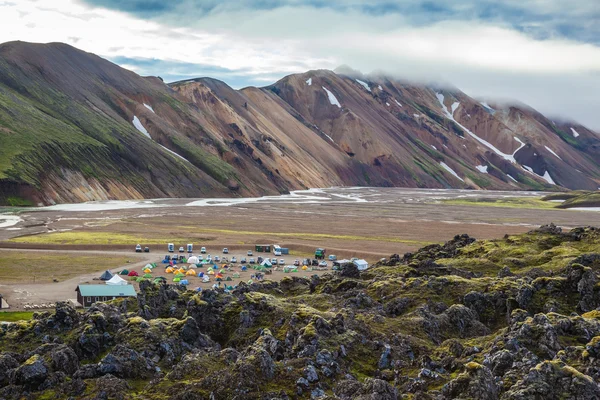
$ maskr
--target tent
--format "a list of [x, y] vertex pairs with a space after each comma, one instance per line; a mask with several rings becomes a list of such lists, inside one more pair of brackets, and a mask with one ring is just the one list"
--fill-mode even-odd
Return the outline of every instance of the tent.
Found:
[[173, 273], [174, 271], [175, 270], [171, 267], [169, 267], [164, 271], [167, 273]]
[[207, 275], [206, 274], [203, 278], [202, 282], [205, 283], [206, 283], [210, 281], [210, 277]]
[[152, 281], [155, 283], [166, 283], [166, 278], [161, 276], [162, 277], [157, 277]]
[[125, 269], [121, 271], [120, 274], [121, 275], [128, 275], [129, 271], [126, 269]]
[[242, 266], [241, 269], [243, 271], [247, 271], [247, 267], [246, 266]]
[[203, 277], [205, 276], [204, 272], [199, 272], [198, 277], [202, 278]]
[[155, 266], [151, 264], [146, 264], [144, 268], [145, 269], [151, 269], [155, 268]]
[[152, 274], [148, 273], [147, 273], [143, 275], [143, 278], [151, 278], [153, 277]]
[[186, 279], [184, 279], [179, 282], [181, 286], [182, 285], [188, 285], [189, 283], [190, 282]]
[[216, 278], [216, 280], [217, 282], [221, 282], [223, 279], [219, 277], [220, 278]]
[[136, 277], [140, 275], [135, 271], [130, 271], [128, 274], [128, 276], [132, 277]]
[[226, 280], [227, 281], [232, 281], [232, 278], [231, 277], [227, 277]]
[[208, 273], [210, 275], [214, 275], [214, 271], [213, 270], [209, 270]]
[[233, 277], [236, 278], [240, 278], [240, 274], [236, 272], [236, 273], [233, 274]]
[[100, 280], [106, 281], [110, 280], [113, 276], [113, 274], [109, 271], [107, 270], [100, 276]]
[[185, 276], [185, 274], [181, 273], [177, 273], [175, 276], [175, 277], [180, 278], [186, 277]]
[[196, 274], [197, 273], [193, 270], [191, 269], [187, 271], [186, 274], [186, 275], [191, 276], [195, 276]]
[[134, 281], [139, 282], [141, 282], [145, 279], [142, 277], [138, 277], [134, 279], [136, 280]]
[[261, 263], [262, 266], [268, 268], [272, 267], [272, 265], [270, 261], [266, 260]]
[[192, 256], [188, 258], [187, 262], [190, 264], [197, 264], [199, 262], [198, 257], [194, 256]]
[[110, 280], [106, 281], [106, 284], [109, 285], [127, 285], [127, 281], [126, 281], [118, 275], [114, 275]]
[[180, 282], [181, 280], [181, 278], [177, 277], [176, 276], [173, 280], [173, 282]]
[[303, 271], [304, 269], [304, 271], [308, 270], [308, 268], [305, 264], [302, 268]]
[[146, 274], [148, 274], [152, 273], [152, 269], [148, 268], [147, 268], [142, 271]]

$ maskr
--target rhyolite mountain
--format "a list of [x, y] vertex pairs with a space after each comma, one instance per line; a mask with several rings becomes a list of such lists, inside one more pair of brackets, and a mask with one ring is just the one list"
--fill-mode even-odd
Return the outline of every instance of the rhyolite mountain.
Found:
[[561, 188], [595, 190], [600, 186], [600, 135], [580, 125], [550, 120], [527, 106], [482, 103], [453, 88], [408, 83], [377, 75], [363, 76], [349, 69], [313, 71], [287, 76], [269, 87], [235, 90], [219, 80], [202, 78], [166, 84], [158, 77], [142, 77], [97, 56], [60, 43], [44, 44], [13, 42], [0, 45], [0, 204], [25, 205], [112, 199], [174, 197], [251, 196], [282, 193], [302, 188], [353, 185], [447, 188], [556, 190]]

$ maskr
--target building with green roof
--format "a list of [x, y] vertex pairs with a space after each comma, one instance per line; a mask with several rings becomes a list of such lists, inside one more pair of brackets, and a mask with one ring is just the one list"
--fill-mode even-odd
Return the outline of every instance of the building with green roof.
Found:
[[137, 293], [132, 285], [115, 285], [115, 286], [99, 284], [98, 285], [92, 284], [86, 284], [82, 285], [78, 285], [76, 289], [78, 302], [85, 307], [89, 307], [94, 303], [98, 301], [106, 301], [120, 298], [137, 297]]

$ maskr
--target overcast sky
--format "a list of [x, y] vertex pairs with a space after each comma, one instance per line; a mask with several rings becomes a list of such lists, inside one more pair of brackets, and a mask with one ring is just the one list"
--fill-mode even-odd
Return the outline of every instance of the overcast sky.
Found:
[[65, 42], [109, 59], [142, 75], [158, 75], [169, 81], [205, 76], [221, 79], [236, 88], [252, 85], [265, 86], [288, 74], [321, 68], [333, 69], [343, 63], [364, 72], [382, 71], [399, 78], [450, 83], [472, 96], [487, 99], [517, 99], [550, 116], [573, 119], [598, 131], [600, 126], [600, 0], [440, 0], [436, 1], [283, 0], [132, 0], [0, 0], [0, 41]]

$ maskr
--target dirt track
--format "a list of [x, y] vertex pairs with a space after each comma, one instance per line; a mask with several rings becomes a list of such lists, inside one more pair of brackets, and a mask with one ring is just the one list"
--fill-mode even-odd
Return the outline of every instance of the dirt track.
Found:
[[[194, 242], [197, 251], [202, 245], [218, 250], [226, 246], [232, 251], [245, 251], [256, 244], [277, 243], [292, 250], [292, 258], [309, 256], [316, 247], [323, 247], [340, 258], [361, 257], [373, 262], [382, 257], [414, 250], [428, 243], [445, 241], [460, 233], [467, 233], [479, 239], [496, 238], [508, 234], [523, 233], [542, 224], [553, 222], [564, 227], [600, 224], [600, 212], [451, 205], [443, 203], [443, 199], [460, 199], [476, 196], [492, 198], [512, 197], [531, 198], [540, 194], [525, 192], [480, 192], [453, 190], [428, 190], [385, 188], [337, 188], [295, 194], [278, 198], [223, 200], [203, 200], [192, 205], [193, 199], [154, 200], [137, 208], [120, 208], [120, 203], [94, 203], [82, 206], [64, 206], [24, 212], [18, 215], [21, 221], [7, 228], [0, 228], [0, 240], [25, 235], [64, 232], [71, 235], [67, 240], [54, 242], [48, 236], [32, 237], [37, 243], [0, 242], [0, 248], [18, 248], [35, 256], [37, 250], [60, 252], [70, 251], [81, 254], [92, 252], [101, 255], [131, 253], [137, 242], [151, 247], [152, 253], [142, 255], [145, 261], [115, 269], [141, 267], [148, 261], [159, 261], [166, 252], [166, 243], [174, 241], [177, 247]], [[25, 303], [44, 302], [73, 298], [76, 285], [98, 276], [97, 271], [58, 283], [39, 285], [24, 281], [15, 290], [29, 292], [29, 296], [7, 292], [8, 288], [0, 284], [0, 290], [12, 306]]]

